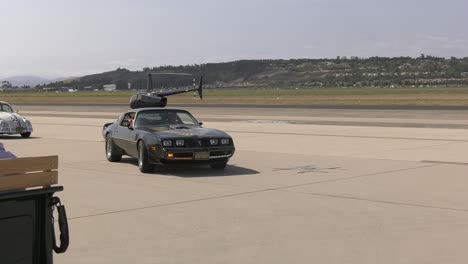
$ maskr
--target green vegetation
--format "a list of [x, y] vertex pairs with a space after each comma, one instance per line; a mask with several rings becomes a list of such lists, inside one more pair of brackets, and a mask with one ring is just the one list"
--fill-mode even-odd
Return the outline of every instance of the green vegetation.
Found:
[[[270, 89], [266, 90], [254, 89], [206, 89], [204, 100], [194, 99], [192, 93], [172, 96], [169, 103], [196, 104], [264, 104], [287, 105], [453, 105], [468, 105], [468, 88], [355, 88], [351, 89], [337, 88], [313, 88], [309, 89]], [[86, 103], [109, 104], [127, 104], [133, 92], [128, 91], [106, 92], [100, 91], [95, 92], [57, 93], [53, 92], [1, 93], [2, 99], [15, 104], [28, 103], [52, 103], [65, 104], [70, 103], [82, 104]]]
[[128, 98], [135, 93], [134, 92], [128, 91], [121, 91], [109, 92], [105, 91], [87, 92], [74, 92], [76, 93], [62, 92], [57, 93], [55, 92], [34, 92], [28, 91], [30, 92], [2, 92], [1, 95], [5, 97], [12, 97], [10, 98], [19, 97], [109, 97], [107, 96], [116, 97], [114, 96], [121, 97], [126, 97]]
[[[146, 68], [141, 71], [131, 71], [124, 69], [86, 76], [70, 80], [39, 86], [32, 90], [6, 87], [7, 83], [3, 84], [2, 99], [15, 103], [30, 103], [34, 102], [49, 103], [127, 103], [131, 95], [146, 88], [147, 72], [175, 73], [191, 73], [196, 76], [203, 75], [205, 81], [204, 104], [270, 104], [285, 105], [289, 104], [312, 105], [316, 104], [325, 105], [445, 105], [468, 105], [468, 58], [440, 58], [422, 55], [418, 58], [401, 57], [395, 58], [384, 58], [376, 57], [364, 59], [356, 58], [280, 60], [252, 60], [184, 66], [170, 66]], [[169, 89], [192, 86], [192, 77], [168, 75], [153, 75], [155, 89]], [[170, 103], [197, 104], [201, 101], [193, 99], [193, 93], [171, 96]], [[110, 92], [102, 91], [103, 84], [115, 84], [118, 91]], [[79, 90], [69, 94], [69, 89]], [[128, 89], [130, 83], [132, 90]]]
[[[468, 88], [355, 88], [351, 89], [341, 88], [311, 88], [309, 89], [283, 89], [261, 90], [257, 89], [253, 90], [247, 89], [230, 90], [208, 91], [204, 94], [208, 96], [299, 96], [328, 95], [332, 96], [374, 95], [426, 95], [431, 94], [435, 95], [454, 94], [468, 94]], [[186, 94], [185, 96], [190, 96]]]
[[[51, 89], [70, 88], [79, 90], [88, 89], [102, 89], [103, 84], [115, 84], [118, 90], [128, 90], [129, 83], [132, 89], [145, 89], [147, 81], [146, 72], [166, 73], [170, 72], [181, 73], [190, 73], [196, 76], [204, 75], [206, 87], [219, 88], [326, 88], [347, 87], [351, 88], [368, 87], [409, 87], [416, 88], [440, 86], [468, 86], [468, 57], [462, 58], [442, 58], [422, 55], [418, 58], [404, 57], [389, 58], [381, 57], [374, 57], [363, 59], [355, 57], [338, 57], [334, 59], [305, 59], [283, 60], [246, 60], [221, 63], [213, 63], [197, 65], [177, 66], [166, 66], [150, 68], [145, 68], [140, 71], [131, 71], [120, 68], [116, 70], [35, 87], [39, 89]], [[153, 77], [156, 88], [178, 87], [192, 85], [192, 77], [168, 75], [157, 75]], [[4, 83], [4, 88], [8, 88]]]
[[[228, 97], [237, 96], [315, 96], [322, 96], [326, 95], [333, 96], [337, 96], [376, 95], [458, 95], [468, 95], [468, 88], [352, 88], [310, 88], [308, 89], [208, 89], [204, 91], [205, 97], [218, 96]], [[11, 93], [5, 92], [1, 93], [5, 97], [123, 97], [128, 98], [136, 92], [130, 91], [117, 91], [113, 92], [99, 91], [94, 92], [83, 92], [67, 93], [45, 92], [24, 92], [20, 93], [16, 92]], [[174, 96], [175, 97], [193, 97], [193, 93], [187, 93]]]

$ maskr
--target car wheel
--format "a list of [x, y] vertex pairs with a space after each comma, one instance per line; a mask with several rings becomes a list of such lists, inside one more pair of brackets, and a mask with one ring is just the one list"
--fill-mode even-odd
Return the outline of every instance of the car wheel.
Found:
[[224, 170], [227, 164], [227, 162], [220, 162], [211, 164], [210, 165], [212, 169], [220, 170]]
[[139, 168], [142, 173], [148, 173], [153, 171], [153, 167], [150, 163], [149, 165], [148, 156], [148, 154], [145, 145], [146, 144], [142, 141], [141, 140], [138, 144], [138, 164]]
[[121, 160], [122, 156], [123, 155], [120, 155], [116, 154], [116, 147], [111, 136], [109, 135], [107, 135], [106, 140], [106, 157], [108, 161], [113, 162], [117, 162]]
[[24, 133], [20, 133], [20, 135], [24, 138], [29, 138], [31, 134], [31, 132], [26, 132]]

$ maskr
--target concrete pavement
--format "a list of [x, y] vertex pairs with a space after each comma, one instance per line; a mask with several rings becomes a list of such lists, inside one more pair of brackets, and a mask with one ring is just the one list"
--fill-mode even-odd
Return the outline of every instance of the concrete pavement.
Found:
[[[275, 117], [263, 118], [266, 114], [256, 111], [236, 117], [236, 113], [210, 113], [212, 120], [221, 120], [223, 115], [231, 115], [223, 121], [203, 120], [206, 126], [225, 130], [234, 137], [237, 151], [226, 170], [221, 172], [205, 168], [178, 168], [152, 174], [140, 174], [135, 160], [128, 158], [117, 164], [105, 161], [104, 144], [100, 134], [103, 123], [112, 121], [111, 114], [103, 108], [104, 118], [93, 118], [84, 113], [67, 113], [78, 117], [51, 116], [39, 109], [28, 110], [35, 127], [33, 138], [25, 140], [13, 137], [0, 137], [3, 143], [19, 156], [34, 156], [56, 154], [60, 155], [59, 180], [66, 190], [58, 195], [67, 207], [71, 232], [71, 243], [68, 253], [54, 256], [57, 263], [360, 263], [467, 263], [468, 255], [465, 246], [468, 241], [468, 131], [464, 129], [401, 127], [362, 126], [362, 122], [375, 123], [384, 116], [367, 115], [365, 120], [355, 119], [356, 125], [322, 125], [275, 122]], [[416, 115], [414, 119], [423, 119], [427, 123], [444, 124], [443, 120]], [[333, 119], [352, 118], [327, 112]], [[288, 119], [298, 118], [293, 112], [288, 112]]]

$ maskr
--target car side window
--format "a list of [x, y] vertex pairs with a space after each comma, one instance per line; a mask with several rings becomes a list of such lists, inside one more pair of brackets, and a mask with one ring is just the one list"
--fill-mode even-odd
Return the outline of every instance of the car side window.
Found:
[[131, 124], [133, 125], [133, 121], [135, 114], [136, 113], [132, 112], [130, 113], [126, 113], [123, 118], [120, 124], [120, 126], [128, 127], [130, 123]]

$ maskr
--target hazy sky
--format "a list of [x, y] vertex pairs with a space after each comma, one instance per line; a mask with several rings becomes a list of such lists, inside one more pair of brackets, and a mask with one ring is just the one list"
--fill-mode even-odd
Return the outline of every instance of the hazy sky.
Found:
[[49, 77], [74, 76], [111, 70], [120, 67], [139, 69], [149, 66], [189, 64], [259, 58], [317, 58], [343, 56], [418, 56], [422, 53], [439, 56], [468, 57], [468, 0], [287, 0], [200, 0], [196, 1], [166, 0], [128, 0], [0, 0], [0, 77], [15, 75], [40, 75]]

